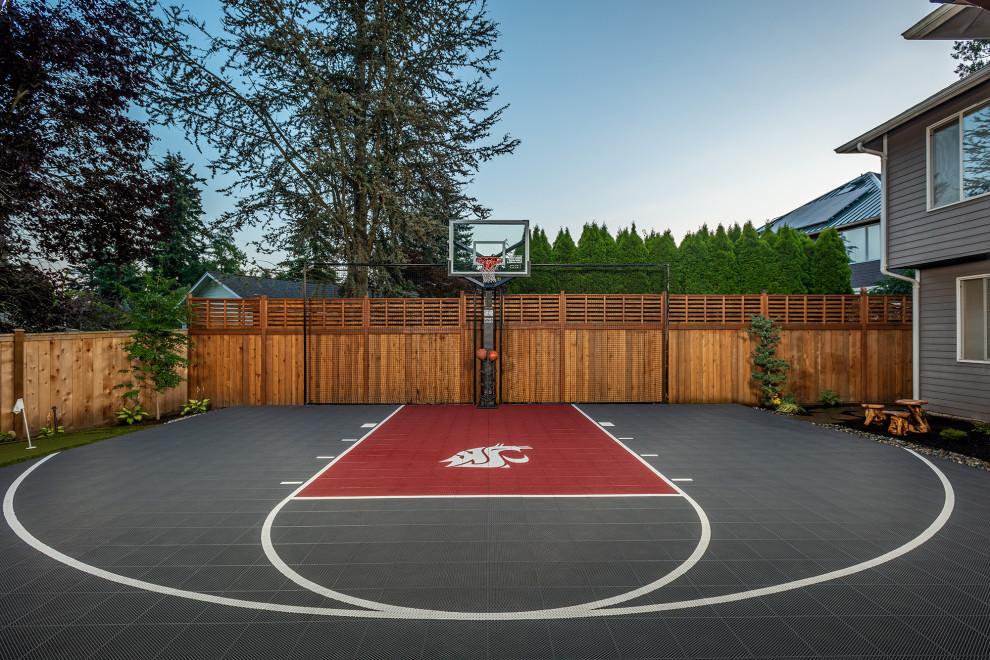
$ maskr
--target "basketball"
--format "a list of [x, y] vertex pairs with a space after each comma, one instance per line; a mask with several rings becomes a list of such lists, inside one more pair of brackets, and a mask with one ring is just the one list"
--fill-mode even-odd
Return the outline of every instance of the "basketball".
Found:
[[498, 359], [498, 352], [494, 350], [488, 352], [488, 359], [493, 361]]
[[488, 352], [487, 350], [483, 348], [479, 348], [476, 352], [476, 357], [481, 360], [485, 360], [488, 356]]

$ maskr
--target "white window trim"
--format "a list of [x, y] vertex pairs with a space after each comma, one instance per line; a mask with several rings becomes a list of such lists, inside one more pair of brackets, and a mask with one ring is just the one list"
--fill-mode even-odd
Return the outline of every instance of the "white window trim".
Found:
[[[964, 198], [964, 175], [963, 156], [964, 133], [962, 122], [963, 116], [975, 109], [990, 106], [990, 102], [980, 101], [948, 117], [928, 126], [926, 130], [926, 207], [928, 212], [945, 209], [966, 202], [988, 196], [990, 192]], [[959, 124], [959, 151], [960, 167], [959, 180], [960, 200], [954, 201], [934, 207], [933, 183], [933, 172], [934, 168], [932, 142], [933, 132], [953, 122]]]
[[[990, 287], [990, 273], [986, 274], [958, 277], [956, 279], [956, 305], [957, 315], [956, 322], [957, 362], [979, 364], [990, 364], [990, 356], [985, 360], [964, 359], [962, 356], [963, 346], [962, 294], [962, 282], [967, 280], [980, 279], [984, 280], [984, 301], [986, 301], [987, 291], [987, 287]], [[990, 333], [990, 327], [988, 327], [986, 332]]]

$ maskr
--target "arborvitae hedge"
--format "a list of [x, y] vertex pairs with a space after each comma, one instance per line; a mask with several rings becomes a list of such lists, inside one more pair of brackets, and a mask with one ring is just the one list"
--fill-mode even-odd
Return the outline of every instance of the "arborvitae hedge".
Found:
[[[814, 242], [800, 232], [785, 226], [777, 233], [766, 230], [760, 233], [749, 223], [727, 229], [720, 225], [713, 233], [707, 226], [686, 235], [678, 247], [669, 229], [662, 234], [652, 232], [643, 239], [635, 227], [620, 230], [614, 238], [605, 226], [590, 222], [584, 226], [577, 245], [567, 229], [560, 230], [551, 245], [544, 230], [535, 227], [531, 240], [531, 263], [669, 263], [671, 293], [712, 294], [756, 294], [764, 290], [772, 294], [851, 294], [849, 261], [841, 238], [834, 229], [827, 230]], [[514, 280], [507, 290], [511, 293], [640, 293], [659, 293], [665, 289], [666, 272], [664, 268], [568, 269], [534, 266], [531, 278]]]

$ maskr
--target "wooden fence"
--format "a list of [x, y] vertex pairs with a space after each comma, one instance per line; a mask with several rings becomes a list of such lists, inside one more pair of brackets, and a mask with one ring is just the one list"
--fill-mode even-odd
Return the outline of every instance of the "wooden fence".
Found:
[[[832, 389], [847, 401], [891, 401], [911, 394], [911, 298], [906, 296], [709, 296], [675, 295], [669, 299], [669, 391], [671, 403], [758, 402], [758, 393], [750, 378], [750, 353], [755, 340], [745, 332], [754, 313], [778, 318], [784, 329], [779, 355], [791, 363], [789, 388], [803, 401], [813, 401], [823, 389]], [[502, 301], [502, 397], [504, 401], [660, 401], [665, 312], [665, 295], [604, 295], [562, 294], [506, 296]], [[465, 295], [451, 299], [334, 299], [309, 301], [308, 350], [326, 359], [317, 379], [309, 378], [310, 400], [339, 403], [394, 403], [469, 402], [474, 399], [475, 365], [473, 350], [480, 312], [477, 299]], [[304, 402], [304, 308], [300, 300], [268, 300], [263, 297], [249, 300], [190, 299], [194, 365], [190, 375], [190, 395], [210, 397], [217, 405], [252, 404], [299, 404]]]
[[[11, 413], [17, 398], [23, 398], [30, 428], [34, 434], [42, 426], [51, 426], [51, 408], [55, 407], [59, 423], [68, 430], [94, 427], [115, 423], [115, 412], [122, 407], [121, 392], [112, 388], [128, 378], [118, 371], [131, 365], [122, 349], [130, 333], [125, 331], [30, 334], [20, 332], [0, 335], [0, 431], [15, 431], [20, 439], [24, 437], [23, 416]], [[164, 394], [161, 403], [163, 412], [176, 410], [187, 400], [187, 388], [184, 384]], [[144, 408], [154, 413], [154, 400], [145, 396], [141, 401]]]
[[[845, 400], [888, 402], [911, 394], [911, 298], [903, 296], [673, 296], [669, 300], [669, 391], [671, 403], [758, 402], [758, 394], [750, 379], [750, 352], [755, 340], [745, 332], [753, 313], [779, 318], [785, 332], [779, 354], [791, 363], [789, 388], [803, 401], [813, 401], [823, 389], [833, 389]], [[506, 296], [502, 301], [502, 398], [506, 401], [660, 401], [662, 389], [664, 315], [667, 303], [663, 295], [532, 295]], [[471, 402], [475, 395], [475, 361], [472, 350], [480, 327], [477, 300], [464, 296], [451, 299], [337, 299], [309, 301], [310, 350], [331, 356], [316, 383], [311, 377], [311, 400], [379, 403]], [[304, 402], [303, 306], [300, 300], [189, 300], [194, 317], [189, 333], [194, 344], [188, 382], [163, 396], [162, 411], [175, 410], [190, 396], [210, 398], [216, 406], [243, 404], [300, 404]], [[117, 372], [130, 366], [122, 350], [128, 331], [105, 332], [0, 335], [0, 430], [23, 433], [23, 421], [11, 413], [16, 398], [24, 398], [32, 431], [49, 424], [53, 405], [67, 430], [113, 423], [122, 399], [112, 387], [126, 378]], [[153, 402], [145, 398], [141, 405], [153, 410]]]

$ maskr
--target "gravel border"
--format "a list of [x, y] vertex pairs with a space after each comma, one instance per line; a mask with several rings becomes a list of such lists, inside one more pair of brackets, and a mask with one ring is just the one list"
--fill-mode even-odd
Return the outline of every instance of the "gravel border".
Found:
[[[930, 447], [905, 440], [898, 439], [849, 428], [845, 426], [833, 424], [822, 424], [801, 420], [797, 420], [820, 427], [838, 431], [881, 443], [910, 449], [918, 453], [943, 459], [976, 468], [990, 471], [990, 462], [954, 452]], [[793, 416], [762, 408], [756, 408], [758, 410], [772, 414], [793, 418]]]

